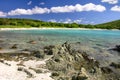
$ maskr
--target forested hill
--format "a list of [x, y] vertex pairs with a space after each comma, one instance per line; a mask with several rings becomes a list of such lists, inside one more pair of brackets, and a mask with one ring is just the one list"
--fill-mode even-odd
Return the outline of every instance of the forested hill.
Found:
[[120, 29], [120, 20], [117, 20], [113, 21], [101, 24], [95, 25], [102, 28], [103, 26], [103, 28], [112, 29]]
[[68, 24], [62, 23], [46, 22], [38, 20], [26, 19], [9, 18], [0, 18], [0, 28], [26, 28], [35, 27], [39, 28], [44, 27], [59, 28], [93, 28], [108, 29], [120, 29], [120, 20], [114, 21], [107, 23], [95, 25], [86, 24], [88, 25], [83, 24], [71, 23]]
[[0, 27], [39, 27], [37, 28], [42, 27], [50, 27], [57, 28], [55, 27], [65, 28], [63, 27], [70, 28], [74, 28], [85, 27], [86, 25], [85, 26], [81, 24], [72, 23], [72, 24], [58, 23], [50, 22], [46, 22], [38, 20], [26, 19], [19, 19], [15, 18], [17, 19], [13, 18], [0, 18]]

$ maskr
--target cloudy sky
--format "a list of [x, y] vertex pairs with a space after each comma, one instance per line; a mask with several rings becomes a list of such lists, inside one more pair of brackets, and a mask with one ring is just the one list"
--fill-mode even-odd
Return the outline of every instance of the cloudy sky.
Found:
[[27, 18], [40, 20], [47, 21], [56, 22], [71, 23], [73, 22], [85, 24], [97, 24], [111, 21], [120, 19], [120, 0], [0, 0], [0, 17], [13, 18]]

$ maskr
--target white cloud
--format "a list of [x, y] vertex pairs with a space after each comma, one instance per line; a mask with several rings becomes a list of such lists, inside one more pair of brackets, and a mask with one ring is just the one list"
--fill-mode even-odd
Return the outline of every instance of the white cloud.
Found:
[[106, 2], [110, 4], [117, 4], [118, 2], [118, 0], [103, 0], [100, 2]]
[[73, 5], [67, 6], [69, 5], [63, 6], [53, 7], [49, 10], [51, 10], [51, 12], [56, 13], [61, 13], [69, 12], [73, 12], [77, 11], [75, 12], [89, 11], [95, 11], [102, 12], [106, 10], [106, 8], [104, 6], [100, 5], [96, 5], [92, 3], [89, 3], [84, 5], [76, 4], [74, 7]]
[[32, 15], [32, 11], [29, 9], [25, 10], [27, 9], [21, 9], [17, 8], [19, 9], [11, 10], [12, 11], [8, 12], [8, 15], [12, 16], [17, 15]]
[[47, 8], [41, 8], [36, 6], [36, 7], [31, 10], [33, 14], [40, 14], [49, 13], [51, 11]]
[[63, 22], [61, 23], [72, 23], [72, 20], [68, 18], [69, 19], [67, 19]]
[[32, 3], [32, 1], [30, 1], [26, 4], [29, 5], [33, 4]]
[[82, 19], [78, 19], [73, 21], [75, 23], [81, 23], [82, 21]]
[[96, 5], [92, 3], [90, 3], [83, 6], [83, 11], [95, 11], [102, 12], [106, 10], [106, 8], [104, 6], [100, 5]]
[[69, 12], [73, 12], [75, 9], [75, 7], [71, 5], [70, 6], [66, 5], [67, 6], [59, 7], [61, 6], [56, 7], [52, 7], [51, 10], [53, 13], [60, 13]]
[[42, 2], [41, 1], [40, 5], [44, 5], [46, 3]]
[[[77, 4], [73, 6], [74, 5], [69, 5], [54, 7], [52, 7], [48, 9], [49, 8], [45, 8], [37, 7], [37, 6], [31, 9], [26, 9], [18, 8], [14, 10], [9, 11], [9, 12], [6, 14], [10, 16], [19, 15], [30, 15], [37, 14], [52, 13], [59, 13], [72, 12], [76, 12], [89, 11], [93, 11], [102, 12], [106, 10], [106, 8], [104, 6], [100, 5], [96, 5], [92, 3], [90, 3], [83, 5]], [[28, 2], [31, 3], [33, 2]], [[0, 13], [3, 14], [5, 13]], [[42, 4], [44, 4], [43, 2]]]
[[115, 11], [120, 12], [120, 6], [117, 6], [117, 5], [113, 7], [112, 6], [111, 11]]
[[0, 12], [0, 17], [6, 17], [7, 15], [7, 14], [1, 11]]
[[41, 8], [36, 6], [35, 8], [29, 9], [18, 9], [20, 8], [13, 10], [12, 9], [9, 13], [8, 11], [8, 15], [12, 16], [17, 15], [26, 15], [39, 14], [49, 13], [50, 12], [49, 9], [45, 8]]
[[78, 19], [74, 20], [68, 18], [68, 19], [63, 20], [62, 24], [63, 23], [78, 23], [78, 24], [82, 22], [82, 19]]
[[50, 19], [50, 20], [47, 21], [49, 22], [56, 22], [58, 21], [54, 19]]
[[83, 24], [81, 23], [88, 24], [95, 24], [95, 22], [93, 21], [88, 21], [84, 19], [86, 18], [73, 19], [67, 18], [65, 19], [59, 19], [61, 20], [52, 19], [48, 20], [48, 22], [52, 22], [63, 23], [67, 24], [68, 23], [72, 23]]
[[69, 18], [65, 19], [59, 19], [61, 20], [52, 19], [48, 20], [48, 22], [52, 22], [63, 23], [78, 23], [78, 24], [82, 22], [84, 20], [82, 18], [80, 19], [73, 20]]

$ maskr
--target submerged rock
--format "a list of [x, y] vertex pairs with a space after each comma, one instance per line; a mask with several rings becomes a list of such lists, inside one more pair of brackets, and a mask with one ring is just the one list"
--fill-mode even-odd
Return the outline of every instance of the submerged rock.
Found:
[[38, 50], [40, 51], [35, 51], [33, 52], [33, 56], [37, 57], [38, 58], [44, 58], [45, 55], [43, 51], [41, 50], [42, 51]]
[[4, 40], [0, 40], [0, 43], [4, 42]]
[[103, 73], [111, 74], [109, 73], [114, 72], [108, 67], [102, 67], [101, 69]]
[[29, 41], [28, 43], [32, 44], [36, 44], [37, 42], [33, 40]]
[[51, 45], [49, 46], [44, 47], [44, 53], [48, 55], [53, 55], [53, 50], [54, 46]]
[[0, 50], [2, 50], [2, 47], [0, 47]]
[[116, 68], [120, 68], [120, 63], [118, 64], [113, 62], [109, 65], [112, 67]]
[[112, 50], [120, 52], [120, 45], [116, 45], [116, 47], [110, 50]]
[[17, 49], [18, 44], [14, 44], [11, 48], [12, 49]]
[[72, 75], [72, 80], [87, 80], [88, 77], [82, 74], [79, 73], [77, 74], [73, 76]]

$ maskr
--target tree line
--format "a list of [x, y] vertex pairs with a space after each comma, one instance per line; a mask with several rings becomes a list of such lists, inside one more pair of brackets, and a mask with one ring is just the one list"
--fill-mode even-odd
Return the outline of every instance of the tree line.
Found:
[[113, 22], [102, 24], [94, 25], [88, 24], [84, 24], [70, 23], [69, 24], [61, 23], [47, 22], [41, 21], [39, 20], [25, 19], [9, 18], [0, 18], [0, 27], [9, 27], [7, 26], [11, 27], [15, 27], [14, 26], [17, 28], [18, 27], [34, 27], [38, 28], [45, 27], [60, 28], [92, 28], [93, 30], [93, 28], [108, 29], [120, 29], [120, 21], [114, 22], [114, 25]]

